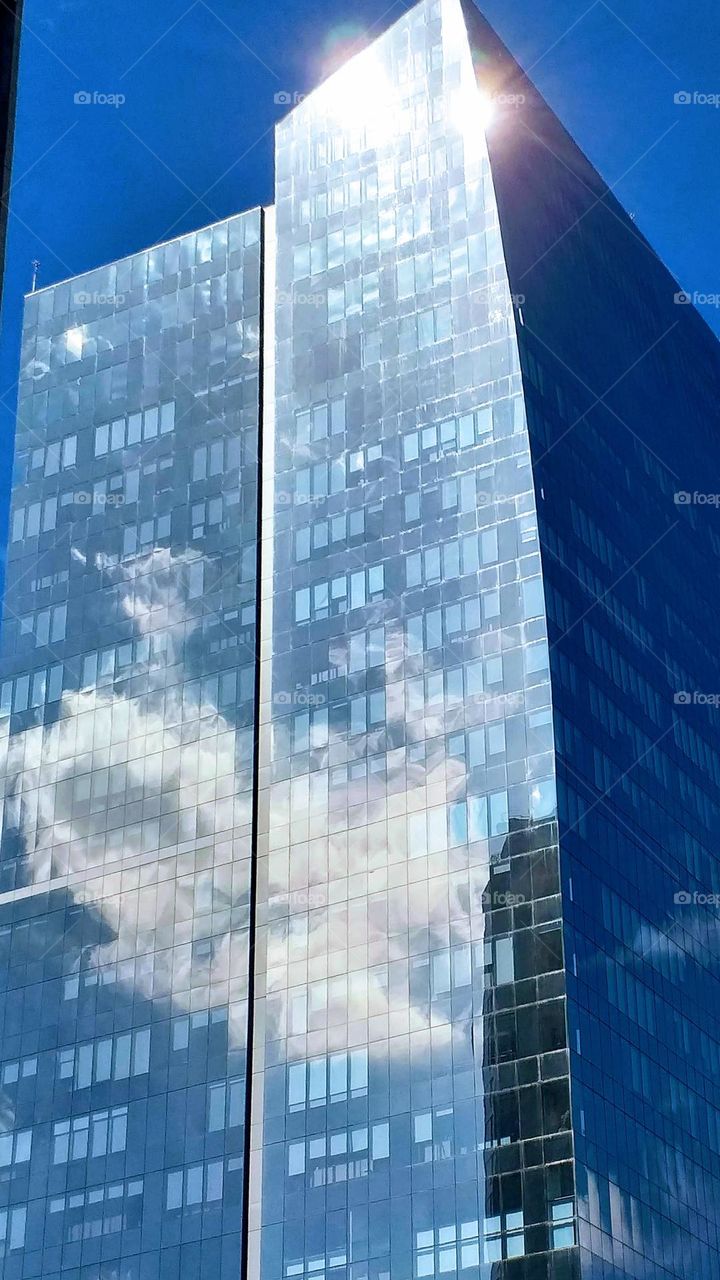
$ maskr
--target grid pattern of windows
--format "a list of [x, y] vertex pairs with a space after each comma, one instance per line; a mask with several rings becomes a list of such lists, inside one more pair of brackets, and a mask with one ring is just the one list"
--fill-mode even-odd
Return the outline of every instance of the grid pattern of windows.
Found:
[[261, 214], [257, 210], [27, 297], [25, 317], [26, 368], [19, 405], [12, 533], [0, 667], [0, 983], [0, 1182], [0, 1255], [4, 1280], [122, 1269], [123, 1280], [157, 1275], [172, 1251], [178, 1278], [197, 1274], [197, 1243], [201, 1236], [204, 1262], [220, 1280], [240, 1275], [244, 1128], [249, 876], [253, 775], [251, 720], [254, 694]]
[[[27, 298], [0, 682], [0, 1253], [4, 1280], [74, 1275], [236, 1280], [248, 1247], [249, 1280], [579, 1279], [583, 1276], [716, 1280], [720, 1221], [720, 1037], [707, 1011], [717, 1007], [718, 834], [715, 634], [708, 620], [720, 545], [705, 487], [717, 453], [719, 352], [690, 308], [673, 309], [673, 284], [571, 143], [467, 0], [424, 0], [296, 109], [277, 129], [276, 216], [252, 211]], [[481, 80], [500, 63], [533, 125], [483, 133], [472, 54]], [[262, 584], [258, 584], [258, 466], [263, 445]], [[262, 324], [267, 328], [265, 422], [259, 422]], [[247, 1062], [248, 999], [254, 1000], [252, 1060]]]
[[[278, 129], [274, 420], [267, 443], [267, 511], [273, 522], [262, 594], [273, 606], [264, 616], [261, 753], [265, 761], [259, 803], [255, 1124], [251, 1198], [261, 1203], [261, 1239], [250, 1243], [262, 1280], [484, 1274], [484, 1268], [516, 1266], [512, 1275], [570, 1280], [576, 1259], [552, 1224], [551, 1202], [574, 1206], [547, 628], [521, 370], [488, 156], [477, 122], [458, 108], [474, 86], [469, 47], [456, 0], [424, 0], [364, 54], [295, 109]], [[347, 104], [371, 81], [380, 101], [355, 114]]]
[[[491, 164], [503, 212], [503, 238], [511, 286], [526, 293], [518, 332], [538, 504], [539, 534], [547, 599], [556, 743], [577, 1209], [562, 1189], [550, 1197], [550, 1245], [557, 1257], [577, 1243], [583, 1276], [611, 1275], [617, 1280], [649, 1274], [658, 1280], [709, 1280], [719, 1273], [720, 1135], [715, 1120], [720, 1039], [714, 1011], [720, 1002], [715, 946], [720, 885], [717, 716], [705, 695], [717, 689], [716, 629], [707, 602], [714, 594], [718, 568], [716, 518], [703, 503], [716, 468], [720, 394], [720, 349], [693, 307], [675, 307], [677, 285], [534, 91], [506, 56], [504, 89], [524, 93], [528, 114], [513, 112], [511, 151], [500, 134], [488, 133]], [[477, 14], [470, 33], [479, 49], [493, 38]]]
[[115, 420], [109, 423], [104, 423], [95, 428], [94, 437], [94, 453], [96, 457], [153, 440], [174, 430], [175, 422], [175, 402], [167, 402]]
[[127, 1108], [115, 1108], [108, 1112], [98, 1112], [83, 1116], [75, 1116], [70, 1119], [56, 1122], [53, 1126], [53, 1163], [57, 1164], [80, 1159], [93, 1158], [125, 1150], [127, 1136]]

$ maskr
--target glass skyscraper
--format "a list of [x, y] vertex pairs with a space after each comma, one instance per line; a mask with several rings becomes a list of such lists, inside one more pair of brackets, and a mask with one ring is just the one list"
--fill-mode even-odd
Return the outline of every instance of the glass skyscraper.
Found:
[[711, 1280], [719, 1274], [720, 1148], [717, 685], [710, 608], [720, 550], [712, 477], [718, 439], [720, 348], [640, 233], [472, 5], [462, 0], [424, 0], [290, 112], [277, 130], [276, 202], [27, 297], [0, 680], [4, 802], [0, 867], [0, 1253], [5, 1280], [621, 1280]]

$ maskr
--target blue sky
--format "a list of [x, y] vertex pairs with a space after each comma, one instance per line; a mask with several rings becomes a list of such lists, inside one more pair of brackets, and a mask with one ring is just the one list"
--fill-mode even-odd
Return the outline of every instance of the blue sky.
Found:
[[[39, 284], [48, 284], [272, 198], [272, 131], [285, 108], [275, 102], [277, 93], [306, 93], [353, 47], [384, 29], [411, 5], [410, 0], [346, 0], [339, 19], [337, 0], [275, 0], [267, 8], [231, 0], [100, 0], [26, 0], [0, 359], [0, 541], [4, 542], [10, 477], [22, 295], [30, 286], [33, 259], [40, 259]], [[720, 293], [720, 164], [720, 109], [701, 101], [676, 103], [675, 94], [720, 95], [720, 10], [715, 0], [652, 0], [499, 0], [482, 0], [481, 8], [686, 290], [703, 295]], [[121, 106], [75, 102], [76, 93], [125, 96]], [[720, 307], [699, 305], [706, 319], [720, 334]]]

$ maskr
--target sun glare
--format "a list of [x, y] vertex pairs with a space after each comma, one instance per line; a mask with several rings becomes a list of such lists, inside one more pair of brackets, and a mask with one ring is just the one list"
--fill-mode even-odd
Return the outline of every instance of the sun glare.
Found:
[[369, 143], [374, 143], [391, 132], [396, 123], [393, 111], [394, 95], [388, 74], [378, 57], [376, 49], [370, 48], [357, 55], [345, 66], [331, 76], [313, 96], [319, 109], [326, 110], [333, 122], [345, 129], [365, 129]]
[[75, 358], [80, 358], [82, 354], [84, 334], [83, 326], [71, 328], [66, 331], [66, 345], [68, 353]]

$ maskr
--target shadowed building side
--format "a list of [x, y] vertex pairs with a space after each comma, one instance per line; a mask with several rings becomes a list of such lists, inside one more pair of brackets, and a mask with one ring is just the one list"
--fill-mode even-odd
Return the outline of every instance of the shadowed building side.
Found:
[[477, 11], [464, 0], [479, 87], [496, 103], [487, 138], [522, 360], [548, 611], [558, 782], [573, 1105], [583, 1276], [612, 1276], [709, 1277], [717, 1271], [720, 1141], [717, 1080], [720, 1048], [714, 1020], [706, 1016], [720, 1001], [720, 946], [715, 905], [720, 887], [715, 624], [708, 602], [715, 597], [720, 546], [715, 473], [720, 430], [720, 345], [647, 241]]

